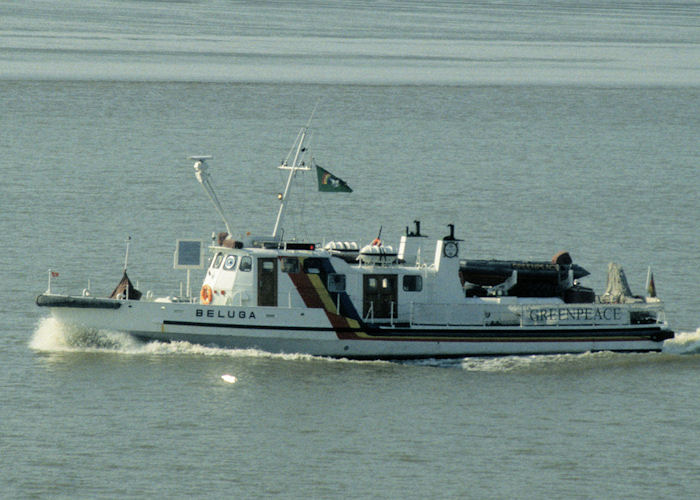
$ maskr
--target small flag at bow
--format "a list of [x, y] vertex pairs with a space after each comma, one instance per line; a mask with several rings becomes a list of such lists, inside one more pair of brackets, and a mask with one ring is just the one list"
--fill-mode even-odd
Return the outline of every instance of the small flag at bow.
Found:
[[332, 174], [318, 165], [316, 165], [319, 192], [352, 192], [352, 189], [348, 186], [346, 182]]
[[56, 278], [59, 277], [59, 272], [53, 271], [49, 271], [51, 272], [51, 276], [52, 278]]

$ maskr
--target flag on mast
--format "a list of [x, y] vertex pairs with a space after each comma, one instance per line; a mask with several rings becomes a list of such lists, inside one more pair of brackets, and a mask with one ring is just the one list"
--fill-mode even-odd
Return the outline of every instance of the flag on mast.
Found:
[[352, 189], [348, 186], [346, 182], [332, 174], [320, 166], [316, 165], [318, 184], [318, 190], [321, 192], [352, 192]]
[[656, 288], [655, 285], [654, 281], [653, 272], [651, 271], [651, 267], [648, 268], [648, 269], [646, 289], [647, 293], [647, 297], [654, 298], [657, 296]]

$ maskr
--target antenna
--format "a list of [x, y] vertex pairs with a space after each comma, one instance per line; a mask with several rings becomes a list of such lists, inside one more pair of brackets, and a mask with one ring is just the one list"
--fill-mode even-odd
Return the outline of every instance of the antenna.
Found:
[[310, 116], [308, 120], [305, 128], [309, 128], [314, 115], [317, 108], [321, 100], [319, 97], [316, 102]]
[[226, 229], [229, 235], [233, 235], [229, 224], [223, 212], [223, 210], [214, 190], [211, 183], [211, 177], [208, 171], [208, 167], [206, 160], [211, 159], [213, 156], [205, 155], [201, 155], [199, 156], [191, 156], [187, 159], [195, 160], [194, 167], [196, 178], [205, 190], [215, 208], [224, 222]]

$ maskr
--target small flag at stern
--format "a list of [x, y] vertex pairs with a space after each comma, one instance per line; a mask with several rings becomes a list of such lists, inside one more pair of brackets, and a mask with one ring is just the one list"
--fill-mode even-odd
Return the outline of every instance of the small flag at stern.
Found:
[[653, 274], [651, 270], [651, 267], [649, 267], [647, 277], [646, 292], [647, 290], [647, 297], [653, 298], [657, 297], [657, 293], [655, 285], [654, 280]]

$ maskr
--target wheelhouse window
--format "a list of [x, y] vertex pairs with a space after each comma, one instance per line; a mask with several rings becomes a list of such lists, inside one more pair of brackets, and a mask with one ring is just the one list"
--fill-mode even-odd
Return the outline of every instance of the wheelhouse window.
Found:
[[403, 275], [403, 291], [417, 292], [422, 290], [422, 277], [418, 275]]
[[346, 288], [346, 275], [342, 274], [328, 274], [328, 291], [337, 293], [341, 292], [345, 292]]
[[299, 261], [297, 257], [282, 257], [282, 272], [289, 273], [299, 273]]
[[320, 274], [321, 270], [321, 260], [317, 258], [308, 258], [304, 260], [303, 268], [305, 273], [310, 274]]
[[239, 271], [248, 272], [252, 271], [252, 258], [249, 256], [244, 256], [240, 258]]
[[226, 270], [234, 270], [236, 265], [237, 259], [238, 258], [234, 255], [228, 255], [225, 260], [223, 268]]
[[223, 253], [219, 252], [220, 253], [217, 253], [212, 262], [211, 268], [214, 269], [218, 269], [220, 266], [223, 259]]

